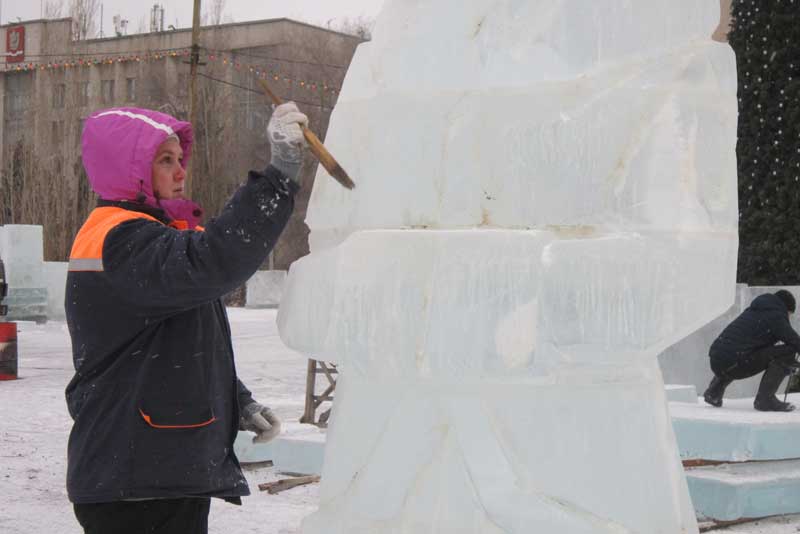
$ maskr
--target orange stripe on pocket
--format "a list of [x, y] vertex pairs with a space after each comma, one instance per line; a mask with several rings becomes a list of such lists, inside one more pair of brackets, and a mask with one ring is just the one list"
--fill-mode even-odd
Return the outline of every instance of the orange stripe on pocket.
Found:
[[209, 425], [216, 421], [216, 417], [212, 417], [210, 420], [200, 423], [189, 425], [160, 425], [153, 423], [150, 416], [146, 414], [140, 409], [139, 410], [140, 414], [148, 425], [154, 428], [161, 429], [188, 429], [204, 427]]

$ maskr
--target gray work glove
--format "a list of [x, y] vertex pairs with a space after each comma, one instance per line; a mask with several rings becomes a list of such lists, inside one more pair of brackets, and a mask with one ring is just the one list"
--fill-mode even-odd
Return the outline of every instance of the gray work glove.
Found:
[[241, 409], [240, 424], [240, 429], [255, 432], [256, 436], [253, 439], [253, 443], [265, 443], [270, 441], [279, 435], [281, 430], [281, 424], [279, 420], [270, 409], [256, 402], [252, 402]]
[[288, 102], [275, 107], [267, 127], [268, 138], [271, 146], [271, 164], [276, 168], [289, 180], [296, 180], [303, 158], [306, 143], [300, 125], [308, 126], [308, 119], [306, 115], [300, 112], [294, 102]]

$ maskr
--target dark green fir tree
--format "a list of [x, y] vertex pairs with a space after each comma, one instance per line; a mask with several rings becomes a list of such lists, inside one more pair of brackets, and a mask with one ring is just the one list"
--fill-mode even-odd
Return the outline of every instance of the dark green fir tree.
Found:
[[737, 57], [739, 108], [738, 144], [739, 224], [740, 243], [738, 266], [738, 281], [752, 285], [800, 285], [800, 0], [734, 0], [732, 6], [733, 24], [729, 39]]

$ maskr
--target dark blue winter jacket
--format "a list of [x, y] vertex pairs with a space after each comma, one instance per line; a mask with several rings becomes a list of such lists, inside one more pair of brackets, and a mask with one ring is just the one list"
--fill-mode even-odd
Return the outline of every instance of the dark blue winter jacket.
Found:
[[246, 281], [264, 261], [285, 226], [293, 209], [296, 184], [286, 180], [271, 166], [263, 173], [250, 173], [249, 179], [234, 195], [220, 215], [201, 229], [182, 229], [157, 209], [130, 202], [104, 202], [95, 209], [77, 236], [71, 254], [66, 293], [66, 311], [76, 372], [66, 391], [67, 404], [74, 423], [69, 439], [67, 485], [70, 500], [75, 503], [93, 503], [132, 499], [214, 496], [236, 501], [250, 492], [232, 448], [238, 428], [240, 406], [253, 399], [236, 376], [229, 323], [220, 298]]
[[712, 344], [709, 351], [712, 368], [717, 369], [727, 368], [756, 351], [782, 342], [793, 347], [800, 353], [800, 337], [794, 330], [789, 321], [788, 309], [781, 299], [771, 293], [761, 295], [754, 299], [750, 306], [725, 328]]

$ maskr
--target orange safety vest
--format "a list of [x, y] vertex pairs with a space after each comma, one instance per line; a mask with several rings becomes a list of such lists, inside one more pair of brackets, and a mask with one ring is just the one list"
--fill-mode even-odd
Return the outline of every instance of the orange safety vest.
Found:
[[[100, 272], [104, 270], [102, 260], [102, 252], [105, 239], [109, 232], [124, 222], [135, 219], [144, 219], [159, 222], [156, 218], [147, 214], [118, 207], [111, 206], [94, 209], [76, 236], [69, 258], [69, 271], [91, 271]], [[184, 221], [174, 221], [168, 225], [179, 230], [188, 230], [188, 224]], [[203, 231], [203, 227], [197, 226], [194, 230]]]

